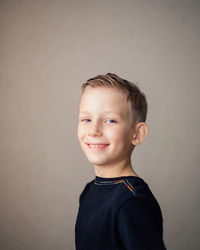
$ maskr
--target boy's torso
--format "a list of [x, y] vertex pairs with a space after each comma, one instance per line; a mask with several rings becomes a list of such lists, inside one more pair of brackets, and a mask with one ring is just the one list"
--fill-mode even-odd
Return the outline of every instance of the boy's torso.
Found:
[[162, 218], [159, 206], [155, 198], [151, 192], [147, 184], [141, 178], [135, 177], [128, 177], [126, 178], [117, 178], [114, 183], [112, 182], [99, 182], [94, 180], [86, 185], [80, 197], [80, 204], [75, 228], [76, 234], [76, 249], [79, 250], [85, 249], [90, 250], [105, 250], [110, 249], [120, 250], [124, 249], [118, 230], [117, 216], [121, 205], [129, 199], [143, 197], [142, 201], [147, 203], [146, 204], [158, 218], [162, 222]]

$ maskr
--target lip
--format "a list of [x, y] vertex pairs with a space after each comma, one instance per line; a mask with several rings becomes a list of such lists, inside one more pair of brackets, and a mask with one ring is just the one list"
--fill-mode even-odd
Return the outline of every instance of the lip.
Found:
[[107, 143], [92, 143], [86, 142], [86, 144], [99, 145], [110, 145]]
[[[102, 143], [86, 143], [87, 147], [91, 150], [96, 151], [101, 151], [108, 147], [109, 145], [110, 144]], [[100, 147], [96, 148], [98, 147], [94, 148], [96, 147], [92, 147], [89, 145], [105, 145]]]

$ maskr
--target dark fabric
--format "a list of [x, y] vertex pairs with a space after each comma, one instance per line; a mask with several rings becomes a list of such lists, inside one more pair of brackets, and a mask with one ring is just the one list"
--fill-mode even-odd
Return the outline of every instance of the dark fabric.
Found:
[[91, 182], [87, 183], [79, 198], [79, 208], [75, 228], [75, 236], [76, 250], [166, 250], [163, 240], [163, 222], [161, 210], [157, 201], [146, 183], [142, 178], [131, 176], [126, 176], [114, 178], [105, 178], [96, 176]]

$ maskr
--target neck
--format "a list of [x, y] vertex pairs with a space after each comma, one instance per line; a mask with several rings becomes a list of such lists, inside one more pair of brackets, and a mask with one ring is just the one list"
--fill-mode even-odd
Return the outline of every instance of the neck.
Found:
[[123, 176], [135, 176], [139, 177], [133, 168], [131, 164], [131, 161], [129, 161], [125, 163], [127, 164], [116, 164], [113, 166], [94, 166], [95, 170], [95, 175], [101, 177], [109, 178], [113, 178]]

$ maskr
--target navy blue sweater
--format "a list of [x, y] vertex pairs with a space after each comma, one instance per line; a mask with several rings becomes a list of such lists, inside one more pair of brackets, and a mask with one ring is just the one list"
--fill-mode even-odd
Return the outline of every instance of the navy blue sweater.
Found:
[[88, 183], [86, 185], [79, 198], [79, 208], [75, 228], [75, 236], [76, 250], [166, 250], [163, 240], [163, 222], [161, 210], [156, 199], [150, 190], [148, 185], [142, 178], [133, 176], [127, 176], [112, 178], [106, 178], [95, 176], [95, 179]]

